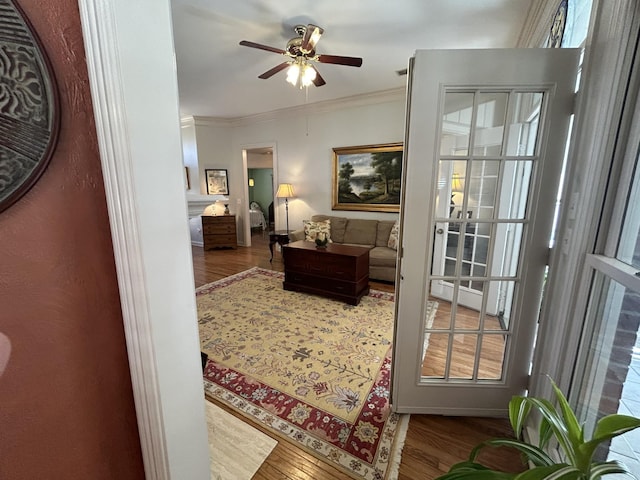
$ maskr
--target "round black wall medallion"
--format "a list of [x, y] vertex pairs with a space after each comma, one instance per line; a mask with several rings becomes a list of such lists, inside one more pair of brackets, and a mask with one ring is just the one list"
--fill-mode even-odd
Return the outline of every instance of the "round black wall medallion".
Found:
[[12, 205], [33, 186], [45, 169], [52, 155], [57, 139], [59, 127], [59, 110], [57, 92], [52, 69], [34, 30], [23, 12], [13, 0], [0, 0], [0, 212]]

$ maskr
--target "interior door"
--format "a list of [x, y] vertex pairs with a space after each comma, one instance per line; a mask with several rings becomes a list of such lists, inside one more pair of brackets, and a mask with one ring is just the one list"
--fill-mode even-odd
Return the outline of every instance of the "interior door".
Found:
[[419, 50], [411, 61], [401, 219], [401, 248], [397, 294], [391, 405], [398, 412], [467, 415], [503, 415], [512, 396], [526, 391], [527, 387], [557, 192], [573, 103], [579, 52], [574, 49], [508, 49], [500, 50]]

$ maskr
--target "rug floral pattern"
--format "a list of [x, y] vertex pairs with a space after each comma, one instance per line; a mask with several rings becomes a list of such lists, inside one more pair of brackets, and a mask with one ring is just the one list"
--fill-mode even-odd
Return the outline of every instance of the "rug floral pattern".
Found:
[[206, 392], [277, 431], [327, 460], [334, 462], [356, 477], [368, 479], [385, 479], [396, 430], [401, 417], [389, 411], [389, 389], [394, 310], [393, 295], [374, 291], [356, 306], [282, 289], [282, 273], [255, 268], [199, 288], [196, 293], [199, 316], [201, 349], [210, 356], [204, 374]]

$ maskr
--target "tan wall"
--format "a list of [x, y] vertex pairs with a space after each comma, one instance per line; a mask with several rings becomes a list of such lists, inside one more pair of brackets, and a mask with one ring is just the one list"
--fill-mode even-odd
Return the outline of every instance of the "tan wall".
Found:
[[0, 330], [11, 342], [11, 352], [6, 369], [0, 378], [0, 479], [140, 479], [144, 477], [125, 343], [114, 262], [86, 68], [77, 0], [19, 0], [45, 46], [57, 78], [62, 111], [60, 138], [51, 163], [39, 181], [21, 200], [0, 214]]

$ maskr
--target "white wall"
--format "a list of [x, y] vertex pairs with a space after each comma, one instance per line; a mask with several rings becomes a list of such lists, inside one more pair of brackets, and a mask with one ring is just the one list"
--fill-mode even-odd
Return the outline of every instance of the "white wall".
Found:
[[[253, 144], [275, 143], [277, 147], [277, 176], [275, 183], [292, 183], [297, 197], [289, 201], [289, 222], [292, 229], [301, 228], [303, 220], [316, 213], [323, 213], [350, 217], [395, 219], [398, 214], [381, 212], [331, 211], [332, 181], [332, 148], [400, 142], [404, 140], [405, 92], [397, 90], [381, 94], [359, 97], [354, 99], [309, 105], [305, 107], [226, 122], [214, 119], [196, 118], [198, 149], [201, 170], [206, 167], [227, 168], [229, 172], [230, 190], [230, 209], [238, 215], [242, 214], [238, 200], [245, 201], [240, 196], [244, 190], [244, 174], [242, 162], [242, 149]], [[285, 229], [285, 218], [284, 201], [277, 201], [275, 205], [278, 220], [277, 229]]]

